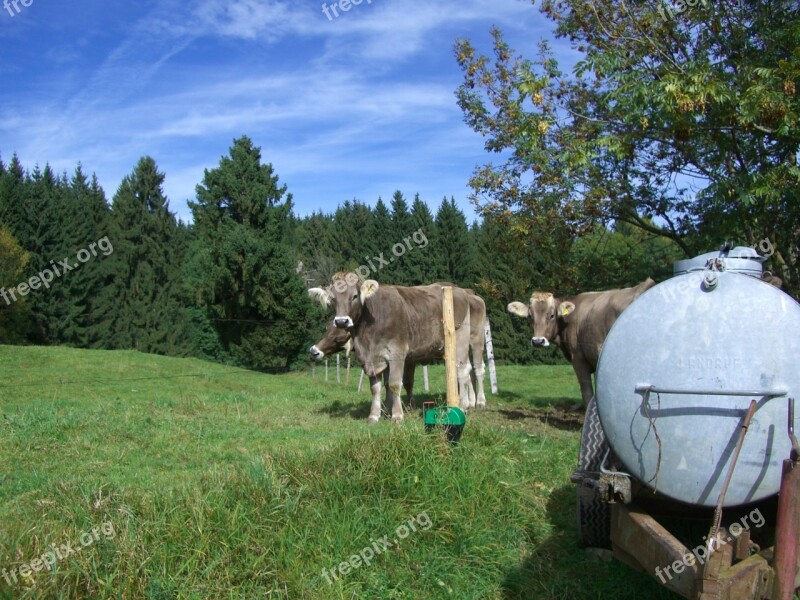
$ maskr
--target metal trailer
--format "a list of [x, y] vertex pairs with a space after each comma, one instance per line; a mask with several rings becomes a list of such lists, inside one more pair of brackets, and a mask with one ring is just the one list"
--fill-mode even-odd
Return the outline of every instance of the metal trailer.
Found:
[[582, 545], [610, 549], [618, 560], [646, 573], [685, 598], [703, 600], [792, 599], [800, 583], [798, 572], [798, 530], [800, 526], [800, 449], [793, 429], [799, 425], [793, 402], [800, 392], [800, 304], [762, 279], [762, 259], [753, 248], [725, 246], [720, 250], [674, 264], [674, 276], [642, 294], [618, 318], [604, 342], [596, 374], [595, 396], [588, 405], [582, 433], [579, 465], [571, 480], [577, 485], [579, 530]]

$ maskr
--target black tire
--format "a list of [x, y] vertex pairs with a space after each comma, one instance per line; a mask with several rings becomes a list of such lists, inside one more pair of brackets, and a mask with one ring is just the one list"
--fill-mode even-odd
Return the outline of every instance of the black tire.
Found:
[[608, 443], [600, 423], [595, 398], [592, 397], [586, 408], [584, 423], [582, 428], [578, 467], [573, 479], [577, 484], [577, 513], [579, 540], [582, 546], [611, 549], [610, 529], [611, 513], [609, 505], [600, 498], [596, 484], [602, 461], [609, 447]]

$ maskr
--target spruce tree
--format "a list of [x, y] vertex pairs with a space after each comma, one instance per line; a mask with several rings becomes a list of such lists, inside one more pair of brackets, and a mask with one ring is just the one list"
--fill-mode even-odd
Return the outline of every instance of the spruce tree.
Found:
[[299, 222], [299, 259], [302, 263], [302, 274], [306, 283], [307, 287], [326, 285], [332, 275], [341, 268], [343, 260], [335, 239], [333, 217], [320, 212], [316, 212]]
[[[66, 258], [73, 269], [61, 275], [46, 295], [55, 292], [55, 300], [59, 301], [56, 312], [49, 323], [53, 342], [80, 347], [95, 346], [92, 332], [95, 298], [108, 283], [102, 262], [113, 252], [113, 241], [109, 236], [109, 207], [103, 190], [94, 175], [88, 180], [79, 163], [66, 191], [63, 209], [65, 220], [61, 221], [64, 231], [60, 246], [61, 251], [52, 260], [62, 260]], [[100, 239], [108, 239], [109, 245], [101, 242], [106, 251], [97, 246]]]
[[[399, 285], [409, 285], [413, 280], [412, 274], [406, 269], [405, 258], [408, 249], [403, 241], [414, 233], [413, 222], [406, 200], [398, 189], [393, 195], [391, 203], [392, 236], [386, 241], [386, 249], [385, 254], [386, 258], [391, 260], [391, 264], [386, 269], [392, 283]], [[401, 247], [406, 249], [401, 251]]]
[[457, 206], [453, 197], [449, 202], [445, 197], [436, 214], [435, 225], [434, 248], [439, 261], [442, 277], [462, 287], [470, 287], [474, 284], [476, 277], [476, 254], [473, 237], [469, 234], [469, 230], [464, 213]]
[[375, 252], [379, 241], [371, 239], [368, 233], [373, 229], [373, 212], [367, 205], [357, 200], [344, 202], [334, 213], [334, 232], [336, 243], [342, 254], [343, 263], [341, 268], [355, 269], [359, 266], [365, 264], [366, 256], [372, 256]]
[[28, 248], [28, 233], [26, 225], [24, 205], [26, 177], [25, 172], [16, 154], [14, 154], [10, 163], [7, 167], [0, 160], [0, 223], [4, 223], [14, 237], [23, 248]]
[[430, 242], [431, 236], [435, 235], [435, 224], [433, 216], [426, 203], [421, 200], [417, 193], [411, 208], [411, 231], [404, 238], [412, 237], [410, 245], [403, 259], [403, 267], [410, 285], [421, 285], [444, 279], [437, 268], [437, 262], [433, 246]]
[[308, 298], [304, 283], [297, 271], [286, 242], [293, 203], [285, 185], [280, 186], [271, 164], [261, 164], [261, 151], [247, 136], [235, 140], [228, 156], [223, 156], [217, 168], [205, 171], [203, 183], [197, 186], [197, 201], [189, 203], [193, 212], [197, 236], [193, 249], [192, 283], [198, 300], [214, 324], [222, 346], [231, 359], [241, 365], [256, 368], [288, 368], [309, 343], [311, 325], [319, 318], [318, 311]]
[[32, 178], [28, 183], [25, 206], [27, 234], [27, 244], [30, 254], [30, 260], [26, 271], [26, 275], [36, 275], [48, 271], [43, 277], [54, 281], [47, 283], [47, 287], [29, 295], [28, 300], [33, 317], [33, 325], [28, 334], [29, 341], [36, 343], [57, 343], [62, 340], [56, 334], [58, 320], [62, 317], [58, 304], [64, 300], [59, 293], [51, 293], [53, 286], [60, 284], [55, 274], [55, 267], [60, 268], [57, 262], [63, 259], [63, 239], [66, 234], [63, 224], [66, 222], [65, 199], [67, 195], [67, 182], [57, 177], [47, 164], [43, 171], [35, 169]]
[[369, 235], [374, 242], [369, 255], [374, 269], [370, 268], [373, 272], [370, 277], [384, 283], [397, 283], [394, 279], [393, 263], [389, 265], [381, 265], [380, 260], [373, 260], [378, 257], [391, 262], [394, 258], [391, 251], [391, 246], [394, 234], [390, 210], [379, 196], [373, 212], [373, 223]]
[[179, 226], [163, 191], [165, 175], [159, 171], [153, 157], [142, 157], [132, 172], [123, 179], [113, 199], [112, 210], [114, 256], [107, 264], [116, 275], [114, 282], [96, 309], [104, 315], [98, 321], [98, 328], [103, 331], [103, 338], [109, 335], [115, 347], [136, 349], [145, 352], [175, 355], [193, 354], [192, 333], [187, 310], [180, 304], [181, 262], [185, 252], [185, 234]]

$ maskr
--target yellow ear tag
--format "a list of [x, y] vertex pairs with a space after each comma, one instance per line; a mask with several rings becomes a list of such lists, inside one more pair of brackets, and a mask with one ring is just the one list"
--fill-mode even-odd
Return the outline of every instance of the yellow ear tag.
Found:
[[568, 316], [572, 311], [571, 307], [569, 305], [565, 305], [561, 307], [561, 316], [564, 317]]

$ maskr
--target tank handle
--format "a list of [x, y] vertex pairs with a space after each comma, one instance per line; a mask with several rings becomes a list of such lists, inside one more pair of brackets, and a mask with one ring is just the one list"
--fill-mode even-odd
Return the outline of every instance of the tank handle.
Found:
[[740, 396], [763, 397], [772, 398], [786, 396], [789, 391], [780, 389], [774, 390], [712, 390], [690, 389], [661, 388], [651, 384], [639, 384], [635, 386], [635, 393], [645, 395], [653, 393], [658, 394], [693, 395], [718, 396]]

